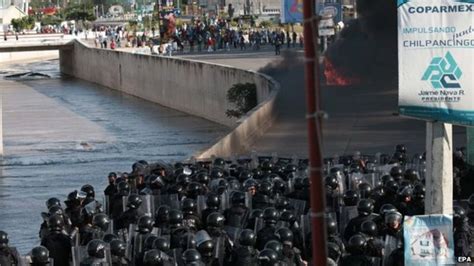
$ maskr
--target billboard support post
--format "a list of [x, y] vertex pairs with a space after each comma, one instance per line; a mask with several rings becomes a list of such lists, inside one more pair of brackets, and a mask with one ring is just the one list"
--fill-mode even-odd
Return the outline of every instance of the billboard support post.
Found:
[[452, 214], [453, 186], [453, 172], [452, 155], [453, 151], [452, 132], [452, 125], [447, 123], [427, 121], [426, 126], [426, 158], [427, 168], [426, 179], [425, 214]]

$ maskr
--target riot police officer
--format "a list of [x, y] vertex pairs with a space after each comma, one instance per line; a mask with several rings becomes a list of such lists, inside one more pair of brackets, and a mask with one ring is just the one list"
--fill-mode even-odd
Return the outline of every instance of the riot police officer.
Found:
[[201, 215], [204, 228], [205, 227], [207, 227], [206, 220], [207, 222], [207, 218], [211, 213], [215, 212], [218, 212], [221, 206], [221, 200], [219, 195], [215, 193], [211, 192], [212, 193], [207, 194], [206, 202], [207, 208], [203, 210]]
[[365, 237], [359, 234], [354, 234], [356, 235], [351, 236], [348, 242], [347, 246], [347, 250], [349, 254], [343, 257], [341, 261], [341, 266], [355, 266], [353, 265], [362, 266], [372, 266], [373, 264], [371, 260], [365, 255], [366, 245], [366, 241]]
[[184, 224], [188, 229], [196, 231], [201, 229], [202, 225], [201, 220], [198, 214], [197, 213], [197, 206], [195, 202], [192, 198], [185, 198], [184, 200], [183, 198], [181, 205], [181, 209], [183, 213], [183, 222]]
[[225, 220], [225, 224], [230, 226], [237, 227], [242, 227], [244, 222], [245, 217], [249, 216], [248, 215], [248, 209], [245, 205], [246, 197], [244, 193], [239, 191], [236, 191], [231, 194], [231, 207], [228, 209], [224, 211]]
[[258, 185], [256, 194], [252, 199], [252, 207], [256, 209], [264, 209], [268, 207], [272, 207], [274, 203], [273, 198], [273, 190], [272, 183], [267, 181], [263, 181]]
[[49, 234], [44, 237], [41, 241], [41, 245], [47, 248], [50, 253], [50, 257], [54, 259], [54, 265], [66, 266], [68, 265], [71, 258], [71, 238], [64, 233], [64, 222], [63, 218], [57, 215], [54, 215], [49, 218], [48, 222]]
[[45, 266], [50, 265], [49, 253], [48, 249], [43, 246], [37, 246], [39, 247], [34, 247], [31, 251], [31, 266]]
[[132, 194], [128, 197], [127, 201], [127, 205], [128, 209], [120, 215], [120, 216], [117, 221], [117, 229], [128, 229], [130, 224], [138, 223], [137, 222], [139, 218], [145, 214], [138, 208], [141, 206], [142, 202], [141, 198], [136, 194]]
[[19, 261], [19, 255], [17, 251], [9, 246], [9, 240], [8, 235], [5, 231], [0, 231], [0, 265], [4, 266], [9, 266], [18, 265]]
[[106, 243], [101, 240], [97, 239], [95, 239], [90, 241], [87, 245], [87, 249], [88, 257], [83, 260], [80, 262], [80, 266], [96, 266], [103, 265], [100, 263], [104, 262], [106, 255]]
[[278, 218], [279, 214], [277, 210], [272, 207], [270, 207], [265, 209], [263, 213], [264, 227], [258, 231], [257, 236], [257, 247], [259, 250], [263, 250], [265, 248], [265, 244], [269, 241], [274, 240], [276, 240], [275, 232], [276, 230], [276, 225]]
[[454, 213], [453, 218], [454, 239], [455, 255], [457, 257], [472, 257], [472, 246], [474, 241], [474, 237], [472, 234], [472, 230], [469, 226], [467, 217], [466, 216], [466, 212], [463, 208], [458, 206], [454, 206], [453, 209]]
[[131, 262], [126, 256], [126, 252], [127, 248], [126, 243], [119, 239], [115, 239], [110, 242], [110, 247], [112, 259], [112, 266], [126, 266], [130, 264]]
[[347, 241], [360, 230], [360, 227], [362, 223], [368, 220], [372, 220], [377, 216], [373, 215], [373, 209], [374, 207], [371, 199], [362, 199], [358, 204], [357, 210], [358, 212], [358, 216], [350, 220], [346, 227], [345, 231], [344, 232], [344, 239]]
[[301, 266], [306, 265], [306, 263], [303, 259], [301, 250], [295, 247], [293, 243], [293, 232], [288, 228], [283, 227], [276, 230], [275, 234], [277, 237], [279, 242], [282, 243], [283, 247], [282, 253], [284, 260], [284, 262], [288, 265], [297, 265]]
[[232, 251], [232, 257], [231, 264], [232, 266], [249, 265], [256, 265], [258, 262], [258, 252], [255, 248], [257, 237], [253, 230], [245, 229], [240, 232], [239, 238], [239, 246]]
[[[111, 219], [115, 221], [123, 214], [123, 197], [125, 197], [129, 196], [130, 190], [130, 188], [127, 182], [123, 181], [117, 183], [117, 188], [118, 192], [110, 198], [110, 213]], [[118, 228], [113, 228], [116, 229]]]
[[83, 220], [82, 213], [82, 205], [85, 198], [85, 194], [83, 192], [79, 193], [78, 191], [72, 191], [68, 196], [66, 202], [65, 200], [66, 207], [65, 212], [66, 214], [70, 219], [73, 227], [77, 227], [80, 228], [82, 224]]
[[168, 235], [170, 234], [169, 229], [169, 219], [170, 207], [167, 205], [162, 205], [156, 210], [155, 215], [155, 219], [154, 226], [160, 229], [162, 235]]

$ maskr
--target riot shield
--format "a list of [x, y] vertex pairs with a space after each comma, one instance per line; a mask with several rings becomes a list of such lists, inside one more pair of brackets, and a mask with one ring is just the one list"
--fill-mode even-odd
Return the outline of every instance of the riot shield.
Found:
[[225, 251], [225, 238], [223, 237], [219, 237], [214, 240], [214, 257], [219, 263], [219, 265], [224, 265]]
[[364, 174], [363, 177], [363, 182], [370, 184], [372, 188], [375, 188], [377, 185], [378, 178], [376, 173], [371, 173], [367, 174]]
[[399, 243], [398, 239], [390, 235], [386, 235], [385, 237], [384, 244], [384, 252], [382, 260], [383, 262], [383, 266], [388, 265], [389, 260], [389, 256], [393, 253], [392, 252], [401, 246], [401, 243]]
[[[148, 215], [151, 217], [153, 217], [154, 213], [152, 211], [152, 196], [150, 195], [139, 195], [139, 196], [142, 201], [142, 202], [139, 208], [138, 209], [143, 213], [146, 215]], [[128, 196], [123, 196], [125, 197], [122, 197], [123, 205], [123, 209], [124, 213], [127, 209], [127, 206]]]
[[301, 215], [305, 214], [305, 211], [307, 202], [303, 200], [293, 199], [294, 198], [289, 198], [289, 201], [290, 205], [294, 211], [295, 211], [296, 215]]
[[263, 218], [256, 218], [255, 220], [254, 231], [256, 235], [264, 226], [264, 223]]
[[111, 266], [112, 264], [112, 260], [111, 256], [110, 247], [107, 243], [105, 249], [105, 257], [102, 259], [96, 259], [90, 258], [87, 252], [87, 246], [84, 246], [72, 247], [72, 266], [80, 266], [82, 262], [89, 264], [92, 262], [97, 263], [92, 265]]
[[178, 194], [174, 193], [175, 194], [163, 194], [159, 196], [159, 205], [156, 205], [155, 203], [155, 210], [159, 208], [159, 206], [163, 205], [167, 205], [168, 206], [172, 209], [180, 209], [180, 203]]
[[111, 214], [111, 201], [109, 196], [104, 196], [104, 205], [105, 212], [110, 218]]
[[340, 216], [338, 221], [339, 231], [340, 232], [344, 232], [345, 228], [351, 219], [357, 216], [358, 215], [357, 206], [342, 206], [340, 209]]
[[302, 235], [302, 239], [304, 248], [306, 251], [308, 247], [306, 245], [308, 242], [308, 235], [310, 234], [311, 230], [311, 221], [309, 213], [308, 214], [300, 216], [300, 220]]
[[201, 217], [202, 213], [202, 211], [206, 209], [207, 208], [206, 201], [206, 196], [202, 195], [198, 195], [196, 202], [197, 202], [197, 212], [200, 217]]
[[234, 227], [230, 226], [226, 226], [225, 225], [224, 230], [232, 242], [237, 243], [238, 243], [238, 239], [242, 230], [242, 228]]
[[248, 209], [250, 212], [252, 209], [252, 196], [250, 192], [245, 192], [245, 205]]
[[185, 265], [182, 256], [183, 250], [180, 248], [176, 248], [171, 250], [172, 251], [172, 255], [177, 266], [178, 265]]
[[226, 210], [226, 209], [230, 208], [230, 196], [231, 192], [227, 190], [223, 192], [221, 195], [221, 208], [222, 210]]

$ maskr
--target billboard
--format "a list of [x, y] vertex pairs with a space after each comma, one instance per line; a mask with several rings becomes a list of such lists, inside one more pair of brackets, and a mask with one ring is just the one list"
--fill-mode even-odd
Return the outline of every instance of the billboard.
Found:
[[474, 65], [474, 33], [472, 26], [472, 19], [474, 15], [474, 1], [470, 0], [398, 0], [398, 47], [399, 69], [399, 111], [401, 115], [424, 119], [464, 125], [474, 125], [474, 77], [471, 73]]
[[418, 216], [406, 216], [405, 218], [403, 227], [404, 231], [404, 250], [405, 266], [433, 266], [450, 264], [454, 264], [454, 248], [452, 228], [452, 217], [448, 215], [422, 215]]
[[342, 4], [338, 3], [317, 3], [316, 8], [316, 14], [324, 18], [329, 18], [333, 19], [334, 22], [337, 23], [343, 20]]
[[303, 21], [303, 1], [301, 0], [282, 0], [281, 3], [282, 7], [281, 8], [280, 17], [281, 23], [302, 23]]

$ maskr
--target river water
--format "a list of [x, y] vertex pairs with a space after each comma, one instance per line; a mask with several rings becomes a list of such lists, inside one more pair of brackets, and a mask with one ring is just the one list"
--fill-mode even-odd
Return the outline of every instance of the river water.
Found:
[[226, 133], [228, 129], [218, 124], [167, 108], [81, 80], [60, 76], [58, 60], [43, 61], [4, 66], [0, 69], [2, 78], [9, 74], [31, 71], [47, 74], [52, 78], [26, 76], [9, 82], [7, 86], [0, 86], [3, 94], [3, 118], [5, 157], [0, 163], [0, 229], [9, 233], [11, 244], [24, 254], [39, 243], [38, 232], [42, 220], [39, 212], [45, 211], [45, 201], [50, 197], [57, 197], [64, 200], [70, 191], [79, 190], [81, 186], [88, 183], [96, 187], [96, 195], [101, 197], [107, 182], [106, 175], [112, 171], [122, 172], [131, 170], [132, 163], [140, 159], [151, 161], [162, 159], [169, 161], [181, 160], [208, 146]]

